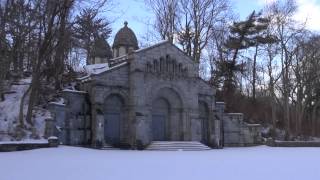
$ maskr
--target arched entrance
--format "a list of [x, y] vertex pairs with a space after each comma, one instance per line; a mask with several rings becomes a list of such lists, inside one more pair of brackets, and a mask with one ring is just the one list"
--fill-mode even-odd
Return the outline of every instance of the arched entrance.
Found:
[[110, 95], [105, 101], [105, 112], [104, 131], [104, 138], [106, 143], [111, 144], [116, 144], [120, 143], [120, 131], [123, 114], [124, 106], [123, 100], [120, 96], [116, 95]]
[[156, 141], [163, 141], [167, 139], [166, 136], [166, 125], [168, 124], [170, 115], [170, 106], [167, 100], [163, 98], [158, 98], [153, 102], [152, 111], [152, 128], [153, 140]]
[[174, 141], [183, 140], [183, 132], [182, 111], [183, 107], [182, 106], [182, 101], [179, 94], [173, 89], [168, 87], [159, 89], [153, 96], [152, 107], [152, 128], [151, 126], [152, 133], [152, 137], [153, 141], [170, 141], [170, 140]]
[[207, 144], [209, 140], [209, 109], [206, 103], [202, 101], [199, 101], [199, 118], [201, 122], [201, 142]]

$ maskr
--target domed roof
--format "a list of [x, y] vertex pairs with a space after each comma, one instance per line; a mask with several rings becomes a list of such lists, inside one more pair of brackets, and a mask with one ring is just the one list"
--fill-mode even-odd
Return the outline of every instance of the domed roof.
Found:
[[133, 29], [128, 28], [128, 24], [125, 20], [124, 25], [124, 27], [119, 30], [115, 36], [114, 42], [113, 44], [113, 48], [116, 48], [120, 46], [133, 47], [135, 50], [139, 48], [138, 46], [138, 42], [135, 33], [131, 30]]
[[93, 58], [94, 57], [108, 58], [108, 59], [112, 58], [112, 52], [110, 46], [106, 40], [102, 37], [99, 37], [95, 40], [92, 53]]

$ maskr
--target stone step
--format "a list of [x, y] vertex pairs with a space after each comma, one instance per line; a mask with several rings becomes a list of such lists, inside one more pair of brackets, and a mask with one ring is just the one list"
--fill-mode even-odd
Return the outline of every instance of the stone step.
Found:
[[197, 151], [210, 150], [211, 148], [197, 141], [153, 141], [146, 149], [146, 150], [161, 151]]
[[99, 149], [104, 150], [119, 150], [119, 148], [116, 148], [108, 144], [105, 145], [101, 148]]
[[180, 147], [158, 147], [152, 146], [154, 147], [147, 147], [146, 150], [209, 150], [212, 148], [202, 147], [186, 147], [188, 146]]
[[156, 147], [154, 148], [161, 147], [166, 148], [164, 147], [171, 148], [199, 148], [204, 149], [202, 148], [207, 149], [209, 148], [207, 146], [193, 145], [150, 145], [147, 147], [151, 148]]
[[169, 144], [182, 144], [197, 145], [201, 145], [201, 146], [205, 145], [198, 141], [152, 141], [152, 144], [158, 144], [156, 145], [160, 144], [158, 145], [164, 144], [168, 145]]

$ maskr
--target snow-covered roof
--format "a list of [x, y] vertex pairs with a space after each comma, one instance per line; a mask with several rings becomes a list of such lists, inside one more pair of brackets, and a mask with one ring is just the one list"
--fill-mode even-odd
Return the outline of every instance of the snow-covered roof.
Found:
[[[85, 82], [91, 79], [91, 75], [98, 75], [100, 74], [111, 70], [125, 65], [128, 64], [128, 55], [124, 55], [119, 57], [118, 57], [108, 60], [111, 62], [113, 62], [117, 65], [112, 65], [114, 63], [111, 63], [111, 66], [107, 63], [95, 64], [84, 66], [84, 69], [87, 74], [87, 75], [76, 79], [80, 80], [81, 82]], [[133, 51], [133, 53], [137, 53], [148, 50], [154, 48], [163, 44], [170, 43], [168, 40], [163, 40], [153, 45], [143, 48]], [[194, 63], [190, 57], [186, 55], [190, 61], [190, 62]], [[183, 53], [185, 54], [183, 51], [174, 45], [172, 46], [174, 46]]]
[[90, 75], [93, 74], [98, 74], [105, 71], [109, 69], [109, 67], [108, 63], [103, 63], [101, 64], [95, 64], [84, 66], [85, 72]]
[[137, 53], [138, 52], [145, 51], [145, 50], [153, 48], [162, 44], [168, 43], [170, 41], [166, 40], [163, 40], [159, 42], [150, 46], [133, 51]]
[[89, 65], [84, 67], [84, 68], [88, 75], [87, 75], [83, 77], [77, 79], [79, 80], [84, 80], [88, 78], [90, 78], [91, 75], [98, 75], [104, 72], [110, 71], [111, 70], [125, 65], [129, 63], [125, 61], [123, 62], [110, 67], [108, 64], [109, 63], [97, 64]]

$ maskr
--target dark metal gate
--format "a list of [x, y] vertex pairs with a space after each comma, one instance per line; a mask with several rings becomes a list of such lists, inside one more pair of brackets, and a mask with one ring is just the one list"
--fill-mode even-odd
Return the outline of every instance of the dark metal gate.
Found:
[[164, 141], [165, 139], [165, 126], [166, 116], [164, 115], [153, 115], [152, 118], [152, 124], [153, 140], [156, 141]]
[[106, 143], [112, 144], [116, 144], [120, 142], [120, 113], [107, 113], [105, 116], [105, 122], [104, 131], [105, 139]]

